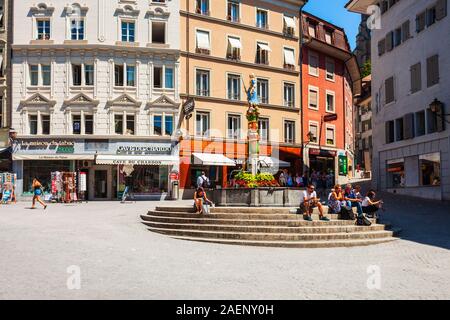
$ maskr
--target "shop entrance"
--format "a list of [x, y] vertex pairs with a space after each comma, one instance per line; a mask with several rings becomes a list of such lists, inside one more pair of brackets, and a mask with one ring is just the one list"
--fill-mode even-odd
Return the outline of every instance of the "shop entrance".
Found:
[[329, 173], [331, 170], [334, 174], [335, 168], [335, 158], [331, 157], [327, 157], [315, 156], [310, 155], [310, 171], [314, 170], [317, 172], [324, 172]]
[[99, 199], [107, 199], [108, 197], [108, 182], [107, 180], [108, 174], [107, 170], [95, 170], [95, 175], [94, 198]]
[[97, 166], [89, 170], [89, 175], [88, 179], [90, 182], [88, 188], [88, 192], [90, 200], [113, 200], [113, 171], [111, 167], [105, 166]]

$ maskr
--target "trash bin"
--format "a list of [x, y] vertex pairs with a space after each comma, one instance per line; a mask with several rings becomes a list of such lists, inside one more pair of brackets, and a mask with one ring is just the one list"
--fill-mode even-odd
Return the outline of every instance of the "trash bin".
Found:
[[173, 181], [172, 184], [172, 192], [171, 196], [172, 200], [178, 200], [179, 198], [179, 182], [177, 181]]

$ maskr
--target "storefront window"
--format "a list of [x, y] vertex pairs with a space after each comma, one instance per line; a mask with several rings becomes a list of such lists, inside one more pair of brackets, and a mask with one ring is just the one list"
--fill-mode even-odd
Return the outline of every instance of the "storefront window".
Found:
[[423, 186], [439, 186], [441, 183], [441, 179], [440, 174], [441, 170], [440, 159], [440, 153], [434, 153], [432, 154], [421, 155], [419, 158], [420, 178], [420, 184]]
[[402, 159], [398, 160], [394, 160], [388, 161], [387, 165], [388, 181], [388, 188], [401, 188], [405, 187], [405, 172], [404, 161], [405, 160]]
[[156, 194], [166, 192], [168, 191], [168, 166], [134, 166], [132, 174], [126, 178], [122, 173], [121, 182], [126, 185], [131, 186], [132, 192], [139, 194]]
[[71, 161], [44, 161], [23, 161], [23, 193], [32, 193], [32, 182], [34, 178], [38, 179], [41, 183], [43, 187], [45, 192], [51, 192], [51, 173], [56, 171], [67, 172], [71, 171]]

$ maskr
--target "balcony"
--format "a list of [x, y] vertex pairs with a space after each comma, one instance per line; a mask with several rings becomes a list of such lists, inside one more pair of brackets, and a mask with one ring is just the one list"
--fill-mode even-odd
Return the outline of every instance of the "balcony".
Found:
[[207, 16], [210, 16], [210, 12], [209, 10], [205, 10], [201, 8], [196, 8], [196, 13], [199, 14]]
[[210, 55], [210, 50], [208, 49], [196, 48], [196, 52], [197, 54]]
[[295, 71], [295, 66], [290, 64], [284, 64], [283, 67], [284, 69], [292, 71]]
[[241, 61], [241, 57], [240, 54], [228, 53], [227, 55], [227, 59], [229, 60], [236, 61]]

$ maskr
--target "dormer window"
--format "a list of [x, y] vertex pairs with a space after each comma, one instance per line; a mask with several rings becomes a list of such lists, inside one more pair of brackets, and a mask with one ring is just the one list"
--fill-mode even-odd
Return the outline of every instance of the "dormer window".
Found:
[[135, 42], [135, 22], [127, 21], [122, 21], [121, 27], [122, 33], [122, 41], [125, 42]]
[[85, 20], [86, 12], [88, 11], [88, 7], [83, 7], [77, 4], [75, 4], [66, 7], [66, 17], [68, 25], [67, 39], [69, 39], [74, 41], [78, 41], [85, 40], [86, 33], [85, 30]]

